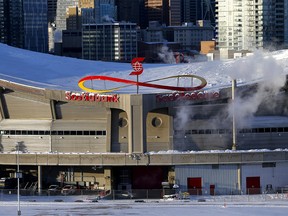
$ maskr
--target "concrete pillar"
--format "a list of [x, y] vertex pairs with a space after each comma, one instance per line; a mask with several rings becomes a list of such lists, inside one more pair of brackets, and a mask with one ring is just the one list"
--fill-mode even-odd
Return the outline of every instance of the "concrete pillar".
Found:
[[143, 111], [142, 100], [142, 96], [140, 95], [132, 95], [131, 98], [131, 103], [129, 109], [127, 110], [128, 122], [128, 151], [130, 154], [133, 153], [144, 153], [146, 150], [146, 112]]
[[112, 188], [112, 183], [111, 185], [112, 181], [111, 183], [112, 178], [111, 173], [112, 175], [111, 170], [110, 168], [105, 168], [104, 171], [105, 187], [106, 192], [107, 190], [111, 190]]
[[42, 166], [38, 166], [38, 193], [41, 194], [42, 186]]
[[238, 180], [237, 184], [237, 188], [240, 192], [242, 189], [242, 183], [241, 178], [242, 180], [241, 169], [241, 165], [238, 164], [237, 169], [237, 176]]
[[111, 147], [111, 141], [112, 137], [111, 139], [112, 133], [112, 112], [110, 108], [107, 108], [106, 111], [107, 119], [106, 136], [106, 152], [111, 152], [112, 148]]

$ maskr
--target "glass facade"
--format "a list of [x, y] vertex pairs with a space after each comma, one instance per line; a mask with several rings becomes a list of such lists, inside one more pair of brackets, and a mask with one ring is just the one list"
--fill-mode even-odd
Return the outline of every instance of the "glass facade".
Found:
[[47, 13], [48, 9], [47, 4], [47, 0], [23, 0], [23, 4], [24, 36], [24, 48], [27, 49], [34, 51], [46, 53], [48, 52], [48, 26]]
[[0, 0], [0, 41], [9, 45], [16, 47], [23, 48], [23, 37], [24, 39], [23, 30], [23, 23], [22, 4], [22, 0], [16, 0], [12, 1], [6, 0]]
[[95, 0], [95, 19], [96, 23], [98, 23], [110, 21], [114, 21], [117, 17], [117, 8], [115, 5], [115, 1], [113, 0]]

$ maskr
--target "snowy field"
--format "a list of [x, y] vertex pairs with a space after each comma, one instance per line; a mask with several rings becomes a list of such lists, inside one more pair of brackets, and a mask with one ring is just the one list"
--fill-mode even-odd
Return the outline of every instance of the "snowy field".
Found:
[[[274, 194], [266, 195], [252, 195], [248, 196], [244, 195], [240, 196], [206, 196], [193, 197], [189, 200], [116, 200], [101, 200], [94, 202], [92, 197], [76, 196], [62, 197], [64, 196], [46, 197], [20, 197], [20, 205], [21, 215], [30, 216], [63, 216], [110, 215], [128, 215], [145, 216], [149, 215], [154, 216], [159, 216], [163, 215], [168, 216], [182, 215], [217, 216], [236, 216], [240, 215], [253, 216], [268, 216], [272, 215], [279, 216], [283, 216], [288, 214], [288, 198], [287, 194], [282, 195]], [[17, 215], [18, 204], [16, 195], [2, 195], [0, 205], [0, 215], [11, 216]]]

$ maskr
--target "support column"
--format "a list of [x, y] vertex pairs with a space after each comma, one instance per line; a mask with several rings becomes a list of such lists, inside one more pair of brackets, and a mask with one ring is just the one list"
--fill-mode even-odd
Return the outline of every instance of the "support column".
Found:
[[111, 142], [112, 136], [112, 112], [110, 108], [107, 108], [106, 111], [107, 120], [106, 125], [107, 123], [106, 130], [106, 152], [111, 152], [112, 148], [111, 146], [112, 140]]
[[242, 165], [238, 164], [237, 169], [237, 179], [238, 177], [237, 187], [238, 191], [240, 191], [241, 193], [242, 187], [242, 183], [241, 178], [242, 180], [241, 170], [241, 166]]
[[131, 103], [129, 109], [128, 111], [127, 109], [128, 121], [128, 151], [130, 154], [133, 153], [144, 153], [146, 150], [146, 115], [143, 109], [142, 99], [142, 95], [132, 95], [131, 98]]
[[38, 194], [41, 194], [42, 186], [42, 166], [38, 166]]

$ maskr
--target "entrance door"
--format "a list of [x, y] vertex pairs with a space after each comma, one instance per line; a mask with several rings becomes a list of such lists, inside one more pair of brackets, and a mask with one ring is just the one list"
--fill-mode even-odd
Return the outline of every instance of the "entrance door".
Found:
[[258, 176], [256, 177], [246, 177], [246, 193], [249, 194], [260, 194], [261, 190], [260, 185], [260, 177]]
[[202, 179], [201, 177], [197, 177], [195, 178], [187, 178], [187, 183], [188, 191], [190, 194], [191, 195], [202, 195]]
[[210, 195], [215, 195], [215, 185], [210, 185]]

